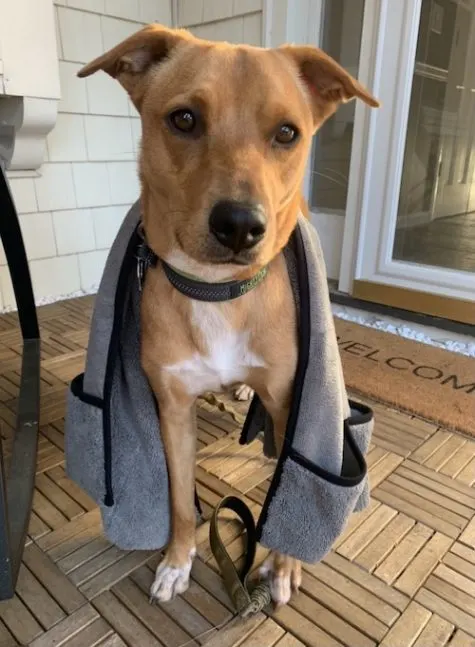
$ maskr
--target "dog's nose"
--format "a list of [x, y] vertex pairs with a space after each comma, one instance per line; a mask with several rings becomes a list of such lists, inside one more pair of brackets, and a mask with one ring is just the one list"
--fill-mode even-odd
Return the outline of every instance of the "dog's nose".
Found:
[[233, 201], [220, 201], [215, 204], [209, 216], [209, 224], [210, 230], [220, 243], [237, 253], [245, 249], [249, 249], [256, 245], [264, 237], [267, 222], [262, 209], [255, 205]]

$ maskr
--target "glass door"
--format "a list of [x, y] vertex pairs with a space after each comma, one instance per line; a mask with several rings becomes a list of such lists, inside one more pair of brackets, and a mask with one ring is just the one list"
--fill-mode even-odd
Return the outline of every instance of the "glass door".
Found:
[[[315, 136], [308, 167], [306, 183], [306, 196], [311, 213], [311, 218], [319, 233], [325, 258], [329, 278], [337, 279], [339, 275], [348, 196], [351, 157], [354, 135], [355, 113], [355, 101], [342, 106], [338, 110], [321, 128]], [[358, 79], [358, 74], [365, 6], [365, 0], [322, 0], [309, 3], [309, 23], [314, 24], [318, 21], [320, 27], [317, 39], [308, 38], [307, 41], [318, 45]]]
[[475, 0], [400, 0], [396, 3], [382, 0], [374, 25], [372, 66], [375, 82], [374, 93], [382, 100], [383, 108], [367, 122], [366, 173], [362, 180], [358, 244], [355, 249], [353, 294], [362, 298], [475, 324], [475, 64]]

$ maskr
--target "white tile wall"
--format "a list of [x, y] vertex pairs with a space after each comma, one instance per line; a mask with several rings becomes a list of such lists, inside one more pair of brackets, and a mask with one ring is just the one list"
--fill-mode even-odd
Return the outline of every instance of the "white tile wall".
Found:
[[13, 178], [9, 180], [10, 188], [17, 212], [20, 213], [27, 213], [36, 212], [38, 208], [35, 187], [35, 181], [31, 178]]
[[79, 256], [80, 288], [87, 291], [98, 286], [104, 267], [107, 257], [107, 251], [100, 250], [81, 254]]
[[75, 190], [77, 197], [77, 206], [80, 208], [109, 205], [111, 202], [111, 197], [106, 163], [79, 163], [73, 165], [73, 173]]
[[105, 17], [101, 17], [104, 49], [106, 51], [110, 49], [140, 29], [143, 26], [135, 22], [131, 22], [114, 18]]
[[138, 0], [105, 0], [105, 12], [106, 14], [134, 21], [140, 21], [139, 10], [139, 4]]
[[146, 23], [151, 23], [156, 22], [170, 27], [172, 23], [172, 17], [171, 2], [160, 0], [139, 0], [139, 17], [141, 22]]
[[219, 20], [233, 16], [233, 0], [204, 0], [203, 7], [203, 22], [210, 22]]
[[56, 256], [56, 246], [51, 213], [45, 212], [22, 215], [19, 218], [21, 228], [28, 259], [33, 260], [44, 258], [50, 258]]
[[47, 163], [42, 166], [40, 171], [41, 176], [35, 179], [35, 185], [39, 211], [50, 211], [73, 208], [76, 206], [76, 199], [73, 180], [72, 167], [69, 163], [53, 164]]
[[125, 118], [120, 117], [91, 115], [85, 117], [85, 127], [87, 143], [88, 156], [89, 160], [97, 161], [108, 160], [132, 160], [134, 157], [134, 149], [132, 141], [132, 128], [129, 116]]
[[80, 80], [85, 92], [87, 91], [87, 104], [90, 113], [98, 115], [129, 116], [129, 102], [127, 94], [122, 86], [114, 79], [105, 73], [98, 73], [88, 77], [84, 80]]
[[101, 30], [101, 16], [94, 14], [64, 7], [58, 7], [59, 26], [60, 30], [63, 54], [65, 60], [69, 61], [86, 63], [103, 53], [104, 49]]
[[135, 154], [138, 155], [140, 147], [140, 143], [142, 132], [140, 119], [134, 118], [136, 119], [132, 119], [132, 136]]
[[109, 249], [112, 244], [120, 226], [123, 221], [126, 214], [126, 209], [122, 206], [113, 206], [111, 207], [98, 208], [91, 210], [91, 220], [93, 224], [95, 236], [95, 244], [97, 249]]
[[54, 162], [79, 161], [86, 161], [88, 157], [87, 155], [86, 140], [84, 129], [84, 117], [79, 114], [65, 114], [58, 114], [56, 123], [54, 128], [47, 137], [47, 144], [49, 161]]
[[69, 7], [74, 7], [74, 8], [90, 12], [105, 13], [105, 0], [66, 0]]
[[203, 0], [178, 0], [178, 24], [181, 26], [197, 25], [203, 22], [203, 16], [204, 4]]
[[78, 259], [76, 255], [69, 255], [34, 261], [30, 263], [34, 293], [36, 300], [54, 295], [67, 295], [80, 290], [80, 279], [79, 274]]
[[96, 248], [92, 212], [88, 209], [77, 210], [54, 211], [53, 218], [58, 255], [65, 255], [94, 250]]
[[83, 65], [79, 63], [73, 63], [65, 61], [59, 61], [59, 69], [61, 93], [61, 98], [58, 109], [60, 113], [78, 113], [82, 114], [88, 112], [87, 86], [83, 79], [77, 78], [77, 73]]
[[[129, 206], [139, 197], [139, 184], [135, 159], [141, 134], [141, 126], [136, 110], [119, 84], [102, 72], [83, 80], [75, 75], [83, 65], [141, 28], [142, 24], [153, 22], [171, 25], [172, 0], [55, 0], [61, 95], [57, 124], [47, 140], [47, 160], [40, 170], [38, 177], [12, 178], [10, 182], [28, 253], [36, 298], [61, 296], [98, 285], [108, 250]], [[185, 26], [195, 26], [194, 32], [206, 38], [259, 44], [262, 24], [262, 0], [178, 0], [178, 24]], [[0, 308], [14, 305], [13, 292], [2, 249], [0, 249]]]
[[243, 41], [251, 45], [257, 46], [261, 46], [262, 42], [262, 13], [254, 13], [243, 17]]
[[108, 170], [111, 196], [111, 204], [118, 205], [131, 204], [137, 200], [140, 193], [136, 161], [132, 162], [107, 163]]
[[249, 13], [257, 12], [261, 12], [263, 8], [263, 0], [233, 0], [233, 15], [243, 15]]

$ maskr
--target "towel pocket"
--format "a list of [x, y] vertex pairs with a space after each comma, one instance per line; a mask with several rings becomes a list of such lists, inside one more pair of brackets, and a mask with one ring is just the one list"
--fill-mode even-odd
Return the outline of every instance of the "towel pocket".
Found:
[[83, 384], [84, 374], [82, 373], [75, 377], [70, 386], [67, 397], [67, 412], [65, 426], [65, 440], [66, 474], [81, 487], [99, 504], [103, 502], [105, 494], [104, 448], [103, 429], [103, 401], [97, 397], [84, 392]]
[[316, 563], [324, 557], [344, 530], [352, 511], [363, 509], [369, 501], [369, 492], [366, 463], [364, 457], [369, 445], [373, 423], [371, 410], [351, 402], [352, 416], [344, 422], [344, 447], [341, 474], [331, 473], [319, 467], [291, 447], [280, 467], [281, 472], [277, 487], [271, 498], [267, 511], [267, 515], [260, 528], [260, 542], [265, 546], [309, 563]]

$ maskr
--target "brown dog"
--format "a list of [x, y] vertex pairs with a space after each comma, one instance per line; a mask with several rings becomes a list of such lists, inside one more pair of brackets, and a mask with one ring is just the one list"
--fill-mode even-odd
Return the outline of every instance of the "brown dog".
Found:
[[[251, 277], [268, 265], [268, 276], [258, 287], [236, 300], [218, 303], [190, 300], [170, 284], [160, 265], [148, 272], [143, 293], [142, 320], [142, 363], [159, 404], [160, 422], [169, 472], [172, 507], [172, 533], [166, 556], [158, 568], [151, 595], [162, 602], [186, 590], [195, 550], [194, 472], [196, 444], [195, 401], [200, 394], [245, 382], [257, 392], [274, 420], [277, 446], [282, 446], [297, 359], [297, 333], [293, 298], [282, 252], [302, 210], [301, 187], [312, 135], [341, 103], [358, 97], [373, 108], [379, 104], [371, 94], [319, 48], [291, 46], [268, 49], [199, 40], [187, 32], [150, 25], [80, 70], [82, 78], [102, 69], [123, 84], [142, 118], [142, 144], [139, 165], [143, 222], [148, 244], [161, 259], [180, 271], [210, 282]], [[294, 558], [272, 553], [262, 570], [268, 575], [275, 603], [286, 603], [300, 583], [300, 565]]]

